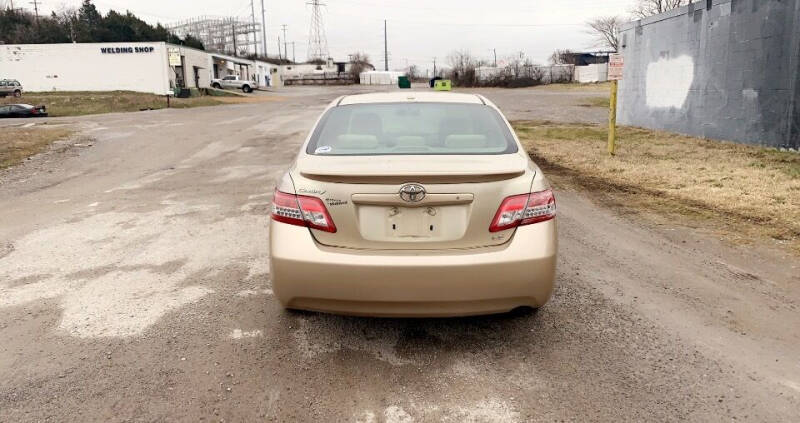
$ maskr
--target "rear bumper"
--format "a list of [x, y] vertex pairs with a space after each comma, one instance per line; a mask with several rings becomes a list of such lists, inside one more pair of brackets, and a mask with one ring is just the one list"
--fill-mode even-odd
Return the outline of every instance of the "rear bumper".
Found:
[[548, 301], [553, 289], [556, 265], [557, 237], [555, 220], [518, 228], [512, 240], [502, 246], [468, 250], [422, 251], [367, 251], [328, 247], [318, 244], [306, 228], [275, 222], [270, 222], [270, 270], [274, 294], [284, 307], [290, 308], [356, 315], [411, 317], [479, 315], [506, 312], [521, 306], [540, 307]]

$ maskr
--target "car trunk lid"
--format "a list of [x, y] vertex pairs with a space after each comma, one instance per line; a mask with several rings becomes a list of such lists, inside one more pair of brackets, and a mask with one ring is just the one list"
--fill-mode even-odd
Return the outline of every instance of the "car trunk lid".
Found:
[[365, 249], [432, 249], [473, 248], [502, 244], [513, 234], [513, 230], [490, 234], [488, 228], [499, 206], [505, 197], [528, 192], [534, 175], [525, 157], [519, 154], [452, 156], [354, 156], [340, 157], [302, 156], [291, 174], [298, 195], [316, 196], [323, 200], [337, 228], [336, 234], [311, 230], [318, 242], [331, 246]]

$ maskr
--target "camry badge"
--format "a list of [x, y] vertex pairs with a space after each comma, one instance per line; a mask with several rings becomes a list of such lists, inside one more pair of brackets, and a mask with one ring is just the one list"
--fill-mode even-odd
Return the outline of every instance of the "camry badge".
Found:
[[407, 202], [419, 202], [425, 198], [426, 194], [424, 187], [418, 184], [406, 184], [401, 187], [399, 192], [401, 199]]

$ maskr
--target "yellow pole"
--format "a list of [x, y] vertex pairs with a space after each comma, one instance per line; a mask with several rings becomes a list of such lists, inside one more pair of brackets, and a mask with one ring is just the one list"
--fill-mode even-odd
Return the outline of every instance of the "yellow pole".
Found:
[[616, 116], [617, 104], [618, 82], [617, 80], [613, 80], [611, 86], [610, 106], [609, 115], [609, 124], [608, 147], [608, 153], [613, 156], [615, 154], [616, 128]]

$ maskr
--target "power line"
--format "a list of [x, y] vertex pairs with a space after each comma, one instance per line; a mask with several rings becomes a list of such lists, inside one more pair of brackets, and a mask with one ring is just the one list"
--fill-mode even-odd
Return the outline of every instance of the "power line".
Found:
[[[479, 27], [483, 26], [494, 27], [546, 27], [585, 26], [585, 23], [577, 23], [573, 22], [567, 23], [543, 23], [539, 24], [519, 23], [506, 23], [464, 22], [446, 22], [424, 21], [419, 21], [400, 19], [393, 19], [393, 23], [397, 23], [414, 25], [437, 26]], [[359, 19], [379, 20], [383, 22], [384, 18], [374, 17], [363, 17]], [[351, 15], [341, 14], [335, 14], [338, 16], [352, 17]]]
[[[429, 7], [415, 6], [404, 4], [401, 10], [404, 11], [440, 12], [448, 6], [434, 7]], [[386, 4], [349, 0], [337, 0], [337, 2], [341, 2], [364, 6], [375, 9], [380, 9], [385, 8]], [[603, 0], [604, 6], [609, 4], [613, 7], [631, 6], [632, 0]], [[573, 11], [589, 11], [596, 14], [596, 6], [592, 5], [590, 6], [570, 6], [569, 9]], [[540, 14], [542, 10], [513, 7], [514, 13], [531, 13]], [[470, 11], [483, 13], [482, 7], [474, 8], [464, 8], [460, 3], [461, 11]]]

